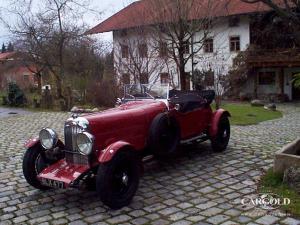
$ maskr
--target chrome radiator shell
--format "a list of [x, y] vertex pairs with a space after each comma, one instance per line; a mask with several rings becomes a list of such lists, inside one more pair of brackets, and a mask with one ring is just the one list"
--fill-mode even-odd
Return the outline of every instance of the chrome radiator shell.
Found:
[[66, 162], [74, 164], [85, 165], [89, 164], [89, 156], [82, 155], [79, 151], [76, 142], [76, 137], [78, 133], [83, 132], [88, 130], [88, 121], [83, 118], [77, 117], [79, 118], [72, 118], [68, 119], [65, 123], [64, 130], [65, 152]]

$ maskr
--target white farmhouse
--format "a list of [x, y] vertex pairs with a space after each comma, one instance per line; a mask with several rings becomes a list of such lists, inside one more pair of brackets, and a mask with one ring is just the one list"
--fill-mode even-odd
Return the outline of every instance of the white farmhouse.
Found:
[[[92, 34], [108, 32], [113, 32], [113, 37], [115, 68], [121, 82], [126, 83], [138, 82], [143, 83], [157, 83], [164, 85], [171, 83], [175, 88], [180, 88], [180, 80], [178, 70], [175, 63], [164, 57], [166, 47], [162, 43], [156, 44], [155, 38], [157, 34], [150, 28], [157, 25], [159, 21], [151, 19], [148, 8], [149, 0], [142, 0], [133, 3], [101, 23], [93, 28], [87, 33]], [[233, 66], [235, 58], [239, 53], [245, 51], [258, 43], [256, 40], [260, 39], [257, 24], [254, 23], [253, 18], [257, 15], [267, 15], [272, 11], [261, 3], [253, 4], [249, 4], [236, 0], [209, 0], [217, 2], [219, 6], [215, 8], [213, 15], [215, 23], [204, 41], [201, 50], [186, 63], [185, 72], [193, 76], [193, 71], [199, 70], [200, 71], [210, 70], [214, 73], [215, 77], [221, 75], [227, 75]], [[296, 99], [300, 99], [300, 92], [293, 86], [293, 75], [300, 72], [300, 59], [299, 55], [293, 55], [291, 48], [276, 50], [263, 50], [264, 44], [272, 40], [259, 40], [260, 50], [256, 55], [249, 54], [248, 61], [249, 67], [249, 71], [246, 83], [240, 94], [252, 98], [275, 98], [292, 100]], [[186, 50], [189, 53], [198, 47], [192, 44], [202, 38], [204, 33], [200, 32], [194, 36], [192, 41], [188, 43]], [[193, 15], [195, 20], [202, 19], [201, 16]], [[193, 88], [192, 80], [189, 80], [189, 87]], [[136, 75], [138, 69], [140, 74], [137, 80]], [[264, 25], [268, 25], [269, 19]], [[284, 32], [282, 29], [277, 32]]]

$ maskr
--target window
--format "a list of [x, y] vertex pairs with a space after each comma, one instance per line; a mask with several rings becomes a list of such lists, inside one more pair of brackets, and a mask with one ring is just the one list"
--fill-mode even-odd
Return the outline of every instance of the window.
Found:
[[147, 44], [140, 44], [138, 47], [140, 57], [143, 58], [147, 58], [148, 56], [148, 49]]
[[231, 17], [233, 18], [229, 18], [229, 27], [238, 27], [240, 23], [240, 18], [238, 17]]
[[123, 84], [130, 84], [130, 74], [126, 73], [122, 74], [122, 80], [121, 80]]
[[121, 38], [122, 37], [126, 37], [128, 34], [127, 30], [121, 30], [120, 33]]
[[162, 73], [160, 74], [161, 84], [164, 85], [168, 85], [169, 83], [169, 74], [167, 73]]
[[214, 50], [214, 46], [213, 39], [211, 38], [207, 39], [204, 41], [204, 52], [208, 53], [212, 53]]
[[238, 36], [232, 36], [234, 37], [230, 37], [230, 50], [231, 52], [240, 51], [240, 37]]
[[24, 74], [23, 77], [24, 82], [29, 82], [29, 75], [28, 74]]
[[188, 41], [185, 41], [183, 44], [183, 50], [184, 54], [189, 54], [190, 52], [190, 45]]
[[277, 74], [273, 71], [269, 72], [259, 72], [259, 85], [274, 85], [275, 83], [276, 75]]
[[129, 54], [129, 47], [126, 45], [121, 45], [121, 50], [122, 58], [128, 58]]
[[206, 19], [202, 21], [202, 26], [203, 30], [208, 30], [212, 28], [212, 21], [208, 19]]
[[147, 73], [144, 73], [140, 74], [140, 83], [143, 84], [148, 84], [149, 82], [148, 74]]
[[160, 42], [159, 47], [159, 56], [162, 57], [166, 57], [168, 54], [168, 47], [166, 42]]

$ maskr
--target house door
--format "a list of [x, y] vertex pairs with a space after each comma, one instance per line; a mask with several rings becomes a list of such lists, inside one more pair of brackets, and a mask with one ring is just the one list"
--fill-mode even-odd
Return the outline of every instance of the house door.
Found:
[[[300, 100], [300, 88], [296, 88], [294, 84], [296, 82], [293, 82], [292, 87], [292, 100]], [[300, 74], [298, 73], [294, 73], [293, 76], [293, 78], [295, 74]]]

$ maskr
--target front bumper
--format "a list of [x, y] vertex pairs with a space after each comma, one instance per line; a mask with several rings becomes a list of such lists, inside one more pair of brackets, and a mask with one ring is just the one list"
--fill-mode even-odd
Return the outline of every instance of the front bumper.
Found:
[[78, 182], [86, 173], [90, 171], [90, 167], [87, 165], [80, 165], [68, 163], [65, 159], [63, 159], [46, 168], [38, 175], [38, 179], [45, 185], [57, 188], [66, 188], [71, 187], [78, 183]]

